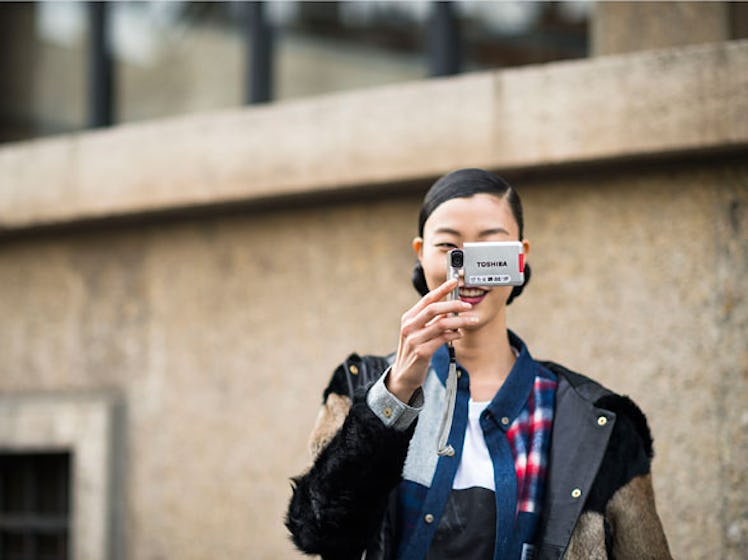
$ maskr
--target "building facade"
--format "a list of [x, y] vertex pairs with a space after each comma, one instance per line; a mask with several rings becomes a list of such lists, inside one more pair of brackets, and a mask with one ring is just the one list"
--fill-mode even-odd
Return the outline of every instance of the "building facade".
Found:
[[3, 483], [1, 545], [19, 557], [97, 559], [297, 558], [282, 523], [291, 477], [309, 466], [306, 443], [328, 376], [349, 352], [389, 353], [396, 342], [400, 314], [416, 300], [409, 276], [414, 260], [410, 247], [422, 195], [436, 177], [457, 167], [480, 166], [502, 174], [522, 192], [534, 275], [526, 291], [510, 309], [509, 325], [528, 343], [535, 357], [559, 361], [636, 400], [649, 418], [655, 441], [654, 476], [658, 507], [675, 558], [741, 558], [748, 545], [748, 305], [745, 278], [748, 268], [748, 43], [741, 38], [742, 7], [724, 3], [602, 3], [588, 13], [589, 56], [497, 69], [472, 69], [452, 76], [413, 79], [247, 106], [120, 122], [117, 126], [85, 131], [85, 116], [70, 132], [0, 145], [0, 467]]

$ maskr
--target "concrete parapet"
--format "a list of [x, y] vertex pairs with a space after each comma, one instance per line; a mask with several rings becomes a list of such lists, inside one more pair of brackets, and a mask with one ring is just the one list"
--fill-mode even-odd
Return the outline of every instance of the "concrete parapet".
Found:
[[405, 84], [284, 103], [116, 127], [111, 129], [8, 145], [0, 149], [0, 231], [110, 217], [323, 192], [436, 176], [455, 167], [474, 166], [509, 169], [709, 150], [744, 150], [748, 143], [748, 40], [536, 66]]
[[711, 1], [626, 1], [606, 2], [595, 2], [591, 30], [592, 52], [596, 55], [605, 55], [731, 40], [733, 31], [730, 20], [734, 10], [731, 2]]

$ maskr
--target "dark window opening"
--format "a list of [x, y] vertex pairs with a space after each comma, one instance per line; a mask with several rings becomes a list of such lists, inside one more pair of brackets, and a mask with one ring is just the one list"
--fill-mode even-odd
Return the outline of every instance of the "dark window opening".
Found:
[[0, 560], [66, 560], [69, 556], [71, 483], [70, 470], [71, 457], [69, 453], [59, 452], [29, 453], [7, 453], [0, 453]]

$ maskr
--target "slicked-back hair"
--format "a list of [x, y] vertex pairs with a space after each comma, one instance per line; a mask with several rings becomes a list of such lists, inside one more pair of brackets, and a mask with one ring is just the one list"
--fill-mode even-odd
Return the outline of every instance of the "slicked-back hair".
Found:
[[[517, 190], [504, 179], [483, 169], [473, 168], [467, 168], [454, 171], [438, 179], [431, 187], [426, 194], [419, 214], [418, 229], [419, 236], [423, 236], [425, 223], [437, 207], [449, 200], [457, 198], [469, 198], [477, 194], [489, 194], [507, 201], [518, 226], [520, 242], [524, 237], [524, 223], [521, 199]], [[429, 292], [421, 263], [418, 260], [413, 271], [412, 281], [415, 288], [422, 296]], [[525, 280], [522, 286], [514, 286], [507, 302], [507, 306], [520, 294], [529, 281], [531, 272], [529, 265], [525, 265]]]

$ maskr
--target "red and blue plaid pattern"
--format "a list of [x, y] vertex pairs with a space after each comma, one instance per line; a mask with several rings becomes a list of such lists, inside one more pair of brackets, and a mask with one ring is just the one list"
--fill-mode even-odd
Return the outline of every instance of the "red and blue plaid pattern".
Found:
[[517, 512], [537, 513], [540, 509], [546, 472], [553, 419], [555, 390], [557, 385], [555, 380], [543, 377], [536, 377], [530, 394], [523, 409], [507, 431], [507, 435], [514, 457], [518, 493], [517, 502]]

